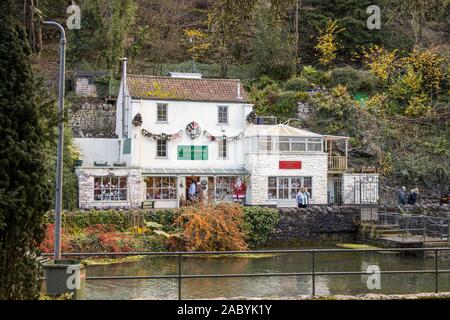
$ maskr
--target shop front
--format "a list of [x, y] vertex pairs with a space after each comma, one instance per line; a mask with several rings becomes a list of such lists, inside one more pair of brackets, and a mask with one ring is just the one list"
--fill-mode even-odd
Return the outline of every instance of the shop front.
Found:
[[245, 191], [242, 193], [242, 185], [248, 173], [245, 169], [172, 169], [145, 169], [142, 175], [144, 184], [145, 192], [143, 196], [143, 200], [155, 201], [155, 208], [177, 208], [181, 206], [192, 204], [193, 202], [216, 203], [225, 201], [230, 202], [238, 200], [244, 201]]

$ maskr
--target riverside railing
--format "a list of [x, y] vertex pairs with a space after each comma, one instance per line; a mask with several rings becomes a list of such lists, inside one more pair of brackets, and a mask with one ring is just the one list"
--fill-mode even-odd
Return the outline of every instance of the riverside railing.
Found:
[[[439, 274], [450, 273], [450, 269], [440, 269], [438, 261], [439, 253], [445, 251], [450, 251], [450, 248], [443, 248], [394, 248], [372, 249], [302, 249], [280, 250], [235, 251], [216, 251], [178, 252], [129, 252], [103, 253], [61, 253], [65, 257], [115, 257], [138, 256], [171, 256], [177, 258], [177, 273], [169, 275], [121, 276], [87, 276], [86, 280], [90, 281], [113, 280], [139, 280], [162, 279], [178, 279], [178, 299], [181, 300], [182, 294], [182, 279], [189, 279], [237, 278], [272, 277], [282, 277], [305, 276], [311, 277], [311, 295], [316, 296], [316, 278], [320, 276], [371, 275], [365, 271], [318, 271], [317, 261], [316, 257], [321, 254], [332, 253], [339, 253], [396, 252], [400, 253], [407, 252], [424, 253], [433, 251], [434, 269], [414, 270], [380, 270], [378, 275], [389, 274], [434, 274], [435, 293], [439, 293]], [[262, 254], [297, 254], [299, 253], [305, 253], [310, 255], [311, 262], [310, 272], [250, 273], [212, 274], [183, 274], [182, 269], [182, 257], [195, 256], [229, 255]], [[48, 256], [51, 254], [43, 254], [43, 256]]]
[[435, 217], [424, 215], [393, 213], [373, 211], [361, 213], [361, 222], [368, 223], [382, 227], [386, 227], [385, 231], [390, 231], [401, 234], [404, 241], [410, 235], [419, 236], [423, 238], [423, 242], [449, 241], [450, 227], [450, 217]]

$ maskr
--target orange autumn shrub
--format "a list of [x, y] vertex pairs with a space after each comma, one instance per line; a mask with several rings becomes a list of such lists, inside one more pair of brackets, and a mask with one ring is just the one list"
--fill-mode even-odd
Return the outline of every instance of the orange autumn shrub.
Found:
[[235, 204], [222, 203], [215, 205], [201, 205], [183, 208], [175, 222], [175, 224], [183, 229], [182, 234], [186, 245], [185, 249], [189, 251], [222, 251], [247, 250], [248, 248], [245, 238], [245, 234], [241, 227], [244, 221], [242, 206]]
[[135, 251], [136, 247], [138, 247], [138, 241], [129, 233], [119, 232], [114, 225], [108, 224], [97, 224], [83, 229], [83, 236], [72, 239], [72, 244], [74, 251], [81, 252], [124, 252]]
[[[48, 224], [46, 227], [45, 237], [44, 239], [39, 246], [39, 249], [44, 253], [50, 253], [54, 252], [54, 224]], [[71, 251], [70, 238], [65, 232], [62, 228], [61, 235], [61, 248], [62, 252], [67, 252]]]

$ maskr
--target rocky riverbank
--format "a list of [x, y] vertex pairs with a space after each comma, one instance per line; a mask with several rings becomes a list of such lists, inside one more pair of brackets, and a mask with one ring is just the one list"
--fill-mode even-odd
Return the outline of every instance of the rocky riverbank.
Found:
[[218, 298], [214, 300], [423, 300], [427, 299], [440, 300], [450, 300], [450, 292], [443, 292], [441, 293], [429, 293], [407, 294], [394, 294], [390, 295], [384, 294], [372, 294], [350, 295], [336, 295], [324, 296], [316, 295], [318, 296], [302, 295], [290, 297], [244, 297], [222, 298]]

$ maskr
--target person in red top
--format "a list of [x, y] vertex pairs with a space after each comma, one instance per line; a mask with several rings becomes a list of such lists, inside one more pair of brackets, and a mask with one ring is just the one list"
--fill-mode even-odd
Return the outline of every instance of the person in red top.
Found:
[[242, 203], [246, 195], [246, 186], [244, 182], [242, 182], [241, 178], [238, 178], [236, 182], [233, 187], [233, 197], [234, 201], [238, 203]]

